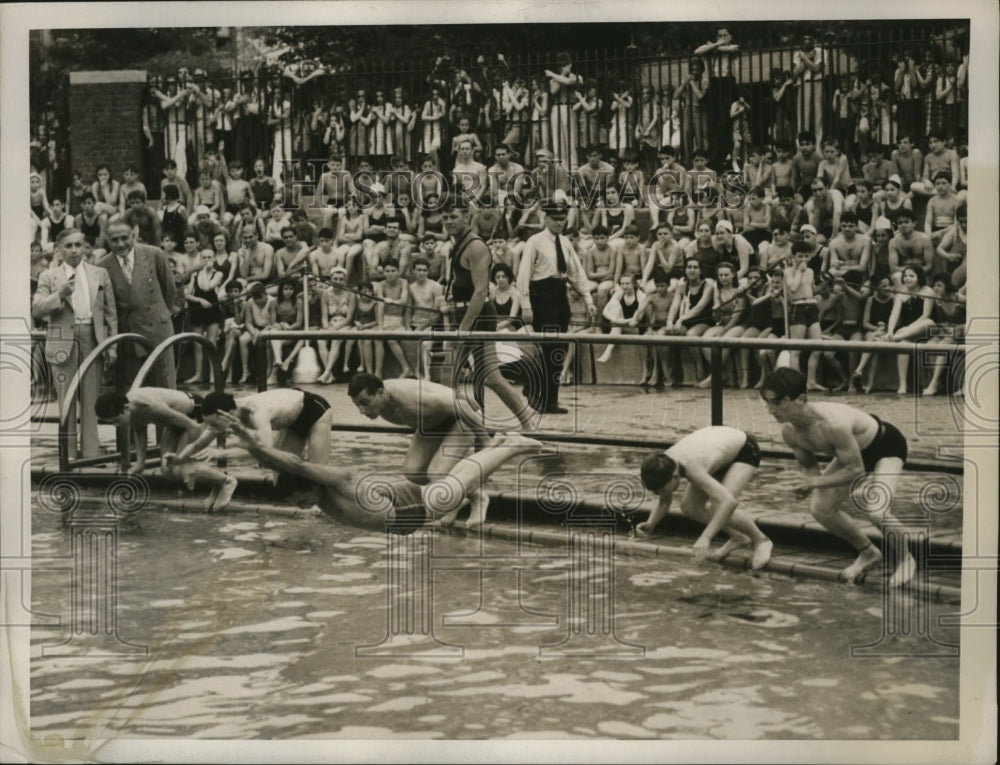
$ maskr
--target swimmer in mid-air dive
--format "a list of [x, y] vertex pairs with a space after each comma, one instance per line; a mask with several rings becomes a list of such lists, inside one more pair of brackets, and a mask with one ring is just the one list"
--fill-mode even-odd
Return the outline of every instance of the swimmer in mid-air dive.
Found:
[[[888, 491], [886, 507], [875, 512], [861, 507], [880, 528], [884, 527], [907, 454], [907, 442], [898, 429], [874, 416], [840, 403], [826, 402], [811, 403], [807, 400], [805, 376], [791, 368], [782, 367], [768, 375], [763, 382], [761, 393], [769, 411], [782, 426], [782, 437], [792, 450], [804, 474], [797, 488], [798, 493], [812, 492], [811, 510], [813, 517], [829, 530], [855, 547], [859, 554], [856, 560], [841, 573], [847, 582], [859, 581], [866, 569], [880, 562], [883, 556], [855, 521], [841, 509], [856, 482], [868, 475], [879, 484], [879, 500]], [[916, 562], [906, 546], [905, 535], [898, 534], [899, 547], [896, 551], [897, 566], [889, 581], [891, 587], [901, 586], [912, 579], [916, 570]], [[832, 459], [825, 469], [819, 469], [816, 454], [830, 455]]]
[[[644, 486], [659, 497], [659, 502], [647, 521], [639, 524], [636, 530], [642, 535], [650, 534], [667, 513], [681, 478], [686, 478], [689, 484], [681, 501], [681, 511], [686, 516], [705, 523], [706, 527], [693, 546], [696, 557], [720, 560], [739, 547], [752, 545], [751, 568], [756, 570], [765, 566], [770, 559], [773, 545], [750, 518], [736, 509], [739, 495], [752, 477], [760, 463], [760, 449], [753, 436], [735, 428], [715, 426], [698, 430], [686, 436], [664, 452], [648, 456], [641, 466], [641, 476]], [[731, 538], [714, 553], [709, 553], [710, 542], [721, 529]]]
[[466, 498], [475, 493], [483, 493], [481, 486], [487, 477], [514, 456], [543, 449], [542, 444], [515, 433], [497, 434], [483, 450], [471, 453], [456, 462], [447, 474], [422, 486], [402, 477], [394, 481], [374, 481], [368, 484], [364, 473], [353, 476], [351, 470], [308, 462], [297, 456], [265, 444], [256, 432], [248, 428], [234, 415], [222, 412], [218, 416], [251, 454], [262, 463], [285, 474], [296, 476], [315, 486], [320, 492], [319, 507], [326, 514], [353, 524], [374, 528], [386, 528], [393, 533], [407, 533], [425, 522], [456, 514]]
[[[206, 512], [222, 509], [230, 502], [237, 485], [237, 479], [196, 457], [201, 448], [189, 448], [190, 444], [198, 441], [202, 432], [200, 406], [200, 399], [190, 394], [167, 388], [140, 387], [124, 395], [110, 392], [102, 394], [95, 403], [96, 414], [101, 419], [110, 421], [117, 426], [131, 426], [136, 450], [136, 462], [127, 469], [130, 474], [141, 473], [145, 466], [148, 424], [154, 424], [162, 428], [159, 446], [162, 459], [161, 469], [164, 475], [184, 483], [191, 490], [199, 480], [214, 487], [204, 504]], [[184, 460], [168, 459], [178, 450], [185, 453]]]

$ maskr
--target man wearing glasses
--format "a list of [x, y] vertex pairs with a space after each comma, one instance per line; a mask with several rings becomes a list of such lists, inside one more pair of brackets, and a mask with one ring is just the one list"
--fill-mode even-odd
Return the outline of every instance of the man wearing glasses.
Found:
[[[107, 270], [111, 280], [118, 317], [118, 331], [137, 333], [147, 338], [154, 347], [173, 335], [174, 330], [169, 307], [174, 302], [175, 288], [171, 267], [166, 255], [156, 247], [133, 243], [133, 232], [129, 225], [120, 220], [108, 224], [106, 235], [111, 250], [97, 265]], [[176, 374], [173, 349], [169, 347], [160, 357], [145, 384], [165, 388], [176, 388]], [[134, 344], [124, 344], [122, 356], [128, 380], [133, 380], [140, 364]]]
[[[782, 426], [782, 438], [791, 447], [803, 473], [794, 491], [803, 496], [812, 492], [811, 511], [814, 518], [830, 531], [850, 544], [858, 551], [858, 558], [840, 574], [849, 583], [858, 581], [867, 569], [882, 561], [882, 553], [841, 506], [849, 499], [874, 497], [881, 507], [858, 506], [881, 530], [890, 518], [893, 499], [907, 455], [907, 442], [898, 429], [874, 416], [844, 404], [824, 401], [811, 404], [807, 398], [805, 376], [789, 367], [781, 367], [764, 378], [761, 393], [769, 412]], [[912, 579], [916, 570], [916, 562], [907, 548], [904, 534], [894, 534], [898, 547], [894, 552], [896, 568], [889, 581], [890, 587], [899, 587]], [[816, 457], [821, 454], [832, 458], [821, 471]], [[854, 492], [855, 487], [869, 476], [874, 484]]]

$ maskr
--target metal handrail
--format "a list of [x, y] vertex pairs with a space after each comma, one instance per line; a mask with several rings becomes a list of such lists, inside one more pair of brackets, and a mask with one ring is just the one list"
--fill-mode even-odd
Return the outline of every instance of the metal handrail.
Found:
[[[926, 343], [904, 342], [758, 338], [690, 337], [682, 335], [612, 335], [598, 333], [536, 332], [460, 332], [453, 330], [400, 330], [388, 331], [366, 330], [265, 330], [260, 331], [255, 341], [255, 347], [259, 347], [265, 342], [275, 340], [319, 339], [326, 340], [372, 339], [408, 342], [449, 341], [472, 342], [476, 341], [513, 342], [570, 342], [588, 344], [605, 344], [612, 342], [617, 345], [668, 346], [729, 349], [816, 350], [886, 353], [914, 353], [927, 347]], [[978, 346], [960, 343], [946, 346], [948, 350], [969, 351]]]
[[[809, 350], [911, 354], [914, 358], [926, 344], [909, 342], [823, 340], [775, 338], [752, 338], [698, 337], [659, 335], [615, 335], [557, 332], [468, 332], [429, 330], [416, 331], [334, 330], [262, 330], [255, 339], [254, 358], [258, 371], [267, 368], [266, 343], [271, 340], [284, 339], [289, 340], [310, 339], [345, 340], [362, 338], [376, 340], [393, 340], [403, 342], [427, 342], [431, 341], [531, 343], [548, 342], [628, 345], [709, 348], [711, 372], [711, 421], [713, 425], [723, 425], [723, 380], [722, 351], [726, 349]], [[257, 373], [258, 391], [267, 390], [267, 374]], [[964, 344], [946, 346], [948, 351], [965, 351], [976, 347]]]
[[[107, 349], [125, 341], [135, 343], [143, 347], [147, 352], [152, 350], [152, 343], [144, 336], [134, 333], [120, 333], [107, 338], [99, 344], [83, 359], [69, 385], [61, 405], [59, 421], [59, 430], [57, 438], [60, 470], [65, 473], [75, 467], [81, 467], [120, 458], [124, 461], [127, 457], [128, 451], [127, 433], [123, 434], [122, 429], [118, 429], [116, 440], [119, 453], [98, 458], [86, 458], [70, 460], [68, 450], [69, 445], [68, 416], [71, 402], [76, 399], [82, 378]], [[119, 360], [118, 367], [118, 387], [124, 390], [123, 365]]]

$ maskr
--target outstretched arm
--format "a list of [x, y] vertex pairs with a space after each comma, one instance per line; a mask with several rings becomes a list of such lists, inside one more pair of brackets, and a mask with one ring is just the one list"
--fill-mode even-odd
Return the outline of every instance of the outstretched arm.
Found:
[[219, 416], [226, 421], [230, 432], [239, 439], [248, 452], [263, 463], [274, 469], [294, 474], [324, 485], [341, 487], [352, 480], [349, 471], [308, 462], [293, 454], [273, 447], [264, 443], [255, 431], [247, 427], [233, 414], [220, 411]]
[[651, 512], [647, 521], [641, 523], [636, 526], [636, 530], [641, 536], [649, 535], [662, 520], [666, 516], [672, 501], [672, 492], [664, 492], [659, 498], [656, 508]]

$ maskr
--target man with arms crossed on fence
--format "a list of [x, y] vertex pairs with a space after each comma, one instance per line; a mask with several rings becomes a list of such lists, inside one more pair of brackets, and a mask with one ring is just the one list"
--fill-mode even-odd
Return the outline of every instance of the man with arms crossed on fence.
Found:
[[[803, 473], [797, 492], [812, 492], [811, 513], [817, 521], [858, 550], [858, 557], [841, 575], [848, 582], [858, 581], [867, 569], [882, 560], [882, 554], [861, 529], [841, 508], [859, 481], [868, 477], [878, 483], [859, 493], [863, 498], [871, 494], [881, 500], [887, 492], [886, 508], [865, 509], [880, 528], [884, 527], [891, 511], [893, 498], [907, 455], [907, 443], [904, 436], [890, 423], [841, 403], [827, 402], [810, 403], [807, 399], [805, 377], [791, 368], [782, 367], [764, 378], [761, 394], [769, 411], [782, 426], [782, 438], [793, 451]], [[904, 535], [897, 533], [898, 547], [895, 551], [896, 568], [889, 581], [889, 586], [898, 587], [913, 579], [917, 563], [907, 549]], [[819, 468], [817, 454], [829, 455], [833, 458], [823, 470]]]
[[[681, 501], [681, 511], [686, 516], [705, 523], [705, 529], [693, 545], [696, 558], [724, 559], [733, 549], [752, 544], [751, 569], [757, 570], [765, 566], [770, 559], [773, 545], [750, 518], [736, 509], [740, 493], [753, 476], [760, 463], [760, 449], [754, 437], [738, 429], [722, 426], [714, 426], [698, 430], [684, 437], [665, 452], [651, 455], [644, 460], [641, 470], [642, 483], [660, 499], [647, 521], [635, 527], [640, 535], [649, 535], [666, 515], [681, 478], [687, 478], [689, 484]], [[714, 553], [709, 553], [710, 542], [720, 530], [725, 530], [730, 539]]]

